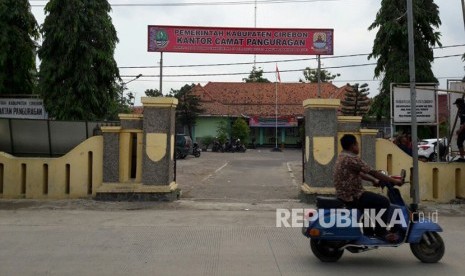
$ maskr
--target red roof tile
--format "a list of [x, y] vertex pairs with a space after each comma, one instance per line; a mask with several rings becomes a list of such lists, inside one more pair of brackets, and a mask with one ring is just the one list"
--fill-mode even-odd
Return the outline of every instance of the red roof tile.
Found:
[[[192, 89], [193, 93], [199, 97], [202, 107], [205, 111], [204, 115], [222, 115], [239, 116], [243, 115], [252, 116], [256, 115], [265, 116], [275, 116], [275, 95], [277, 90], [278, 104], [278, 113], [282, 116], [290, 115], [293, 116], [303, 116], [304, 110], [302, 104], [304, 100], [311, 98], [317, 98], [318, 90], [318, 84], [314, 83], [275, 83], [209, 82], [205, 86], [197, 85]], [[333, 98], [342, 99], [345, 91], [344, 87], [339, 88], [331, 83], [321, 83], [321, 98]]]

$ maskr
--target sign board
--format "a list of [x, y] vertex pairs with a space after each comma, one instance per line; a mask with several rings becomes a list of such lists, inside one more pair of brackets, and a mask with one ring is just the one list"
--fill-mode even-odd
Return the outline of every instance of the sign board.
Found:
[[[249, 122], [249, 126], [252, 127], [275, 127], [276, 125], [276, 117], [264, 117], [254, 116], [250, 118]], [[282, 116], [277, 118], [277, 126], [280, 127], [297, 127], [298, 123], [296, 117], [290, 116]]]
[[159, 26], [148, 26], [148, 52], [169, 52], [202, 53], [243, 54], [295, 55], [332, 55], [334, 42], [333, 29], [292, 29], [260, 28], [232, 28], [210, 27], [166, 26], [157, 25]]
[[0, 98], [0, 118], [5, 118], [28, 119], [47, 119], [48, 116], [45, 110], [42, 99], [32, 98]]
[[[433, 89], [435, 87], [428, 87], [428, 91], [417, 86], [416, 89], [416, 115], [418, 123], [429, 124], [437, 124], [437, 106], [436, 91], [429, 89]], [[393, 123], [411, 123], [411, 110], [410, 87], [398, 87], [394, 86], [392, 94], [392, 103]]]

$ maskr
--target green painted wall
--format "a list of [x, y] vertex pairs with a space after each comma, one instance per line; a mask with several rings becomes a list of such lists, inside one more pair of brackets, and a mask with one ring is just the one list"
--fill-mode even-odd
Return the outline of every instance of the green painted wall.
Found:
[[193, 134], [193, 138], [194, 142], [199, 136], [201, 138], [207, 136], [211, 136], [215, 137], [217, 135], [216, 132], [218, 124], [220, 121], [228, 118], [216, 117], [198, 117], [196, 123], [195, 130], [195, 134]]
[[[193, 141], [195, 141], [206, 136], [210, 136], [214, 137], [218, 136], [216, 132], [218, 124], [221, 120], [228, 120], [228, 117], [201, 117], [197, 118], [196, 125], [193, 130]], [[250, 135], [250, 141], [254, 136], [258, 145], [268, 144], [271, 145], [275, 143], [275, 128], [260, 128], [252, 127]], [[298, 127], [292, 128], [278, 128], [278, 144], [283, 143], [287, 145], [296, 145], [300, 140], [299, 134]], [[231, 118], [232, 121], [236, 118]]]

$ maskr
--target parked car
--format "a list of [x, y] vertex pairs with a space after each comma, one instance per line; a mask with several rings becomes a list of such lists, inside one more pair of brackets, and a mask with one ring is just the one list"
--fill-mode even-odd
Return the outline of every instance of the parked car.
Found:
[[189, 153], [191, 152], [192, 148], [193, 145], [192, 140], [189, 136], [182, 134], [177, 134], [176, 137], [176, 147], [175, 158], [178, 159], [182, 159], [186, 158]]
[[429, 161], [436, 161], [438, 160], [437, 155], [437, 150], [436, 146], [439, 139], [439, 156], [440, 156], [439, 160], [444, 160], [445, 157], [447, 153], [446, 142], [447, 144], [447, 139], [445, 138], [435, 138], [431, 139], [425, 139], [421, 140], [418, 144], [418, 157], [421, 158], [427, 159]]

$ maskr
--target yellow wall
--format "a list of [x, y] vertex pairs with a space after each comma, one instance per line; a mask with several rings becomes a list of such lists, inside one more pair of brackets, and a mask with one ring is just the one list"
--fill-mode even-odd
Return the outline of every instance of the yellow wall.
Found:
[[[142, 162], [143, 140], [143, 135], [142, 130], [137, 130], [133, 129], [127, 130], [120, 130], [119, 137], [120, 138], [119, 153], [120, 157], [119, 162], [119, 181], [123, 183], [124, 182], [131, 182], [140, 183], [142, 180]], [[136, 163], [136, 172], [135, 179], [131, 179], [132, 159], [133, 141], [131, 135], [136, 135], [137, 139], [136, 140], [137, 145], [136, 148], [137, 153], [136, 154], [137, 158]]]
[[102, 183], [103, 159], [103, 136], [96, 136], [86, 140], [64, 156], [59, 158], [22, 158], [12, 156], [0, 151], [0, 177], [4, 178], [0, 180], [3, 190], [0, 197], [7, 198], [28, 198], [33, 199], [48, 198], [52, 199], [77, 198], [89, 197], [95, 195], [95, 191]]
[[[423, 162], [419, 161], [419, 178], [420, 196], [421, 200], [435, 201], [445, 203], [457, 197], [465, 197], [465, 185], [463, 182], [465, 179], [465, 164], [454, 162], [450, 163], [442, 162], [438, 163], [432, 162]], [[379, 170], [384, 170], [391, 174], [399, 174], [402, 168], [407, 171], [407, 179], [410, 179], [410, 170], [413, 165], [412, 158], [406, 154], [390, 141], [383, 139], [377, 139], [376, 146], [376, 168]], [[410, 184], [405, 184], [401, 189], [403, 198], [410, 202]]]
[[[97, 189], [102, 185], [103, 153], [103, 136], [95, 136], [83, 142], [63, 157], [57, 158], [19, 158], [0, 152], [0, 197], [7, 198], [56, 199], [71, 198], [80, 198], [94, 196]], [[419, 162], [420, 196], [422, 200], [441, 202], [448, 202], [457, 197], [465, 197], [465, 163], [427, 163]], [[410, 169], [412, 165], [412, 159], [391, 142], [383, 139], [376, 139], [376, 169], [385, 170], [392, 174], [398, 174], [402, 169], [406, 169], [408, 180], [410, 176]], [[401, 189], [404, 199], [410, 199], [410, 184], [405, 184]], [[139, 170], [136, 177], [140, 177]]]

